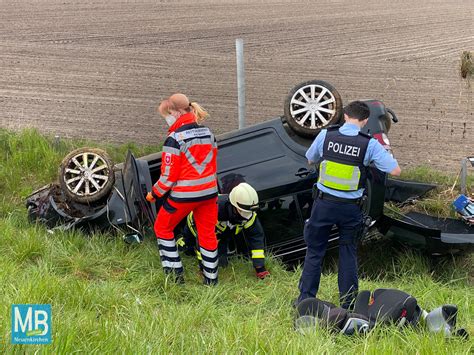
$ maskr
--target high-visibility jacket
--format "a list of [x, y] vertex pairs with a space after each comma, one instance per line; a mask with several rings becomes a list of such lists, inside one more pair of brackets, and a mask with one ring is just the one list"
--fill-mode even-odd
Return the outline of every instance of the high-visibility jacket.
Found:
[[323, 147], [322, 159], [319, 168], [319, 177], [318, 182], [324, 186], [339, 191], [355, 191], [366, 186], [367, 168], [364, 164], [364, 158], [371, 138], [368, 134], [360, 133], [355, 136], [349, 136], [341, 134], [337, 126], [328, 128]]
[[169, 198], [177, 202], [188, 202], [205, 200], [217, 196], [216, 164], [217, 152], [217, 145], [215, 137], [208, 128], [197, 124], [195, 115], [192, 113], [186, 113], [178, 118], [178, 120], [170, 127], [168, 136], [163, 146], [162, 155], [161, 175], [159, 179], [153, 187], [153, 192], [157, 197], [161, 197], [169, 191]]
[[[254, 211], [251, 218], [247, 220], [243, 219], [241, 215], [237, 213], [235, 209], [231, 204], [227, 194], [218, 195], [218, 221], [215, 230], [217, 238], [219, 242], [218, 247], [219, 255], [226, 255], [229, 239], [238, 235], [243, 234], [254, 266], [259, 267], [264, 266], [265, 262], [264, 246], [265, 242], [265, 236], [264, 231]], [[184, 244], [185, 248], [193, 248], [198, 235], [192, 211], [186, 219], [186, 225], [183, 230]]]

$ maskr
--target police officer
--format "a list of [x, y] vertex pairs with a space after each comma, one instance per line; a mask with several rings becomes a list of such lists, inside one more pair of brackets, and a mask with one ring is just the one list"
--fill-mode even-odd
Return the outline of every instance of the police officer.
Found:
[[[230, 194], [223, 194], [218, 196], [218, 222], [215, 229], [218, 241], [219, 266], [225, 267], [228, 263], [227, 254], [229, 241], [233, 238], [243, 238], [248, 247], [257, 278], [263, 279], [271, 274], [265, 267], [264, 243], [265, 237], [263, 229], [257, 217], [256, 211], [258, 207], [259, 202], [257, 193], [253, 187], [246, 183], [240, 183], [231, 190]], [[186, 224], [183, 230], [183, 237], [182, 242], [178, 239], [178, 244], [189, 254], [194, 255], [195, 249], [199, 260], [202, 258], [201, 253], [196, 248], [196, 240], [198, 236], [198, 232], [195, 225], [194, 214], [190, 213], [187, 218]]]
[[360, 202], [363, 195], [367, 176], [367, 167], [370, 163], [374, 163], [376, 168], [396, 176], [400, 175], [401, 171], [397, 162], [383, 147], [378, 141], [365, 134], [361, 133], [360, 129], [367, 123], [370, 112], [369, 107], [361, 101], [353, 101], [344, 108], [345, 125], [338, 127], [333, 127], [321, 131], [306, 153], [310, 165], [319, 162], [319, 177], [317, 183], [318, 192], [312, 207], [311, 215], [305, 226], [304, 233], [307, 249], [302, 275], [299, 284], [300, 294], [297, 303], [309, 297], [315, 297], [318, 291], [321, 274], [321, 266], [327, 247], [329, 235], [333, 225], [337, 225], [339, 232], [339, 253], [338, 282], [341, 306], [347, 309], [351, 304], [358, 290], [357, 262], [357, 237], [362, 227], [362, 214], [360, 206]]

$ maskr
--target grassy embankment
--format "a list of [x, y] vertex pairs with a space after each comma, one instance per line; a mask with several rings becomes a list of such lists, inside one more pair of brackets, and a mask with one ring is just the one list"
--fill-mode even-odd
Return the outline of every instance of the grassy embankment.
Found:
[[[59, 147], [53, 147], [52, 141], [30, 130], [18, 133], [0, 132], [0, 352], [13, 353], [70, 353], [75, 351], [87, 353], [248, 353], [369, 353], [374, 354], [397, 353], [472, 353], [472, 342], [453, 339], [412, 329], [377, 328], [366, 337], [347, 337], [330, 334], [322, 330], [303, 336], [292, 331], [293, 311], [290, 304], [297, 295], [297, 284], [301, 269], [289, 272], [276, 260], [269, 260], [272, 278], [257, 283], [249, 262], [233, 259], [231, 265], [220, 273], [220, 285], [213, 289], [201, 285], [195, 260], [185, 257], [186, 286], [178, 286], [167, 281], [162, 273], [154, 241], [150, 239], [140, 246], [132, 247], [125, 245], [115, 233], [88, 236], [75, 232], [49, 232], [42, 226], [28, 223], [24, 206], [24, 198], [35, 189], [55, 179], [61, 158], [72, 148], [82, 146], [85, 142], [62, 142]], [[472, 275], [472, 257], [442, 259], [435, 263], [421, 254], [382, 241], [363, 247], [361, 265], [361, 288], [392, 287], [402, 289], [416, 296], [424, 308], [431, 309], [445, 303], [456, 303], [460, 308], [459, 325], [469, 326], [473, 333], [474, 311]], [[53, 344], [45, 346], [10, 345], [12, 303], [47, 303], [52, 305], [53, 319]], [[335, 258], [328, 258], [319, 294], [322, 299], [337, 302], [337, 274], [335, 270]], [[125, 145], [120, 147], [105, 147], [117, 162], [123, 161], [127, 147], [133, 149], [138, 156], [154, 150]], [[426, 179], [432, 172], [419, 169], [411, 173]], [[454, 177], [443, 176], [438, 182], [443, 182]], [[429, 199], [438, 199], [434, 193]]]

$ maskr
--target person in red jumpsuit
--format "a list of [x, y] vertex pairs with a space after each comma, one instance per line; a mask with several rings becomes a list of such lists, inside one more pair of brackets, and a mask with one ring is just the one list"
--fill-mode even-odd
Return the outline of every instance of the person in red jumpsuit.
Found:
[[204, 284], [211, 285], [217, 284], [218, 278], [218, 262], [217, 241], [215, 231], [218, 210], [217, 205], [217, 196], [218, 192], [216, 174], [217, 142], [209, 128], [199, 124], [209, 115], [201, 106], [194, 102], [190, 102], [186, 96], [180, 93], [176, 93], [160, 103], [158, 109], [159, 113], [164, 117], [169, 127], [168, 134], [163, 146], [162, 155], [161, 176], [147, 195], [147, 200], [153, 202], [159, 199], [163, 199], [162, 207], [159, 211], [154, 225], [154, 229], [157, 239], [162, 265], [165, 273], [173, 275], [178, 283], [184, 282], [183, 267], [173, 232], [182, 219], [192, 212], [194, 216], [199, 237], [200, 252], [202, 256], [201, 268], [204, 279]]

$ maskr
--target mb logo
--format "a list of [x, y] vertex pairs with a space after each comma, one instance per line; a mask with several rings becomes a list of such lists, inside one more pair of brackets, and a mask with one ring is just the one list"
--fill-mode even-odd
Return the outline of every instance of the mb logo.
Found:
[[47, 344], [51, 343], [51, 305], [13, 304], [12, 307], [12, 344]]

